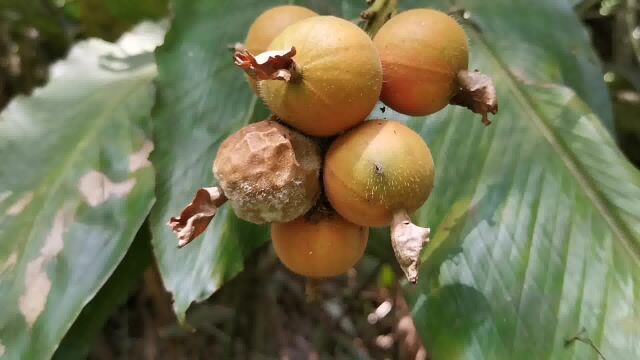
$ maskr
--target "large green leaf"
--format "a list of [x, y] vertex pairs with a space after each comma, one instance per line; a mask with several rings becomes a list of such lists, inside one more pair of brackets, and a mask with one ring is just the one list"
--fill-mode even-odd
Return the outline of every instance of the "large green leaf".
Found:
[[177, 239], [166, 224], [170, 217], [179, 214], [181, 208], [190, 202], [197, 188], [214, 184], [211, 167], [219, 144], [231, 133], [253, 120], [266, 116], [263, 106], [253, 94], [241, 72], [235, 66], [227, 45], [244, 39], [248, 26], [260, 12], [278, 2], [249, 0], [237, 1], [177, 1], [173, 3], [174, 18], [164, 44], [156, 53], [159, 72], [157, 84], [158, 98], [154, 113], [154, 135], [157, 146], [151, 158], [157, 170], [157, 201], [150, 216], [154, 250], [166, 288], [173, 293], [175, 311], [182, 320], [191, 302], [205, 300], [229, 277], [242, 269], [244, 256], [257, 246], [268, 239], [267, 228], [249, 224], [238, 219], [228, 207], [224, 207], [216, 216], [208, 231], [183, 249], [176, 249]]
[[[410, 120], [410, 124], [425, 137], [435, 156], [437, 179], [432, 196], [415, 217], [421, 225], [431, 225], [433, 239], [426, 251], [418, 287], [406, 287], [416, 325], [434, 359], [597, 359], [599, 354], [586, 342], [590, 341], [609, 359], [640, 359], [640, 183], [640, 173], [627, 162], [596, 115], [574, 91], [548, 81], [562, 80], [520, 70], [530, 68], [563, 70], [558, 76], [582, 93], [600, 87], [600, 79], [583, 77], [576, 86], [576, 76], [589, 66], [561, 50], [562, 44], [568, 46], [566, 9], [552, 1], [529, 2], [513, 1], [495, 10], [504, 17], [483, 12], [487, 2], [467, 1], [483, 33], [468, 25], [474, 69], [480, 68], [495, 79], [501, 110], [490, 127], [484, 128], [475, 116], [462, 109], [451, 107], [431, 117]], [[510, 38], [516, 48], [521, 41], [531, 45], [533, 34], [541, 30], [539, 41], [548, 44], [544, 52], [514, 54], [501, 39]], [[555, 37], [546, 36], [543, 27], [564, 33]], [[527, 17], [505, 16], [508, 7]], [[578, 334], [584, 340], [565, 343], [566, 339]], [[511, 29], [508, 35], [499, 35], [495, 29]], [[586, 93], [592, 107], [596, 99]], [[570, 76], [563, 72], [572, 68]]]
[[150, 232], [145, 223], [139, 230], [125, 256], [106, 282], [91, 301], [84, 308], [62, 340], [53, 357], [54, 360], [65, 360], [86, 359], [96, 339], [109, 319], [118, 307], [125, 303], [130, 296], [133, 288], [140, 284], [145, 270], [153, 262], [153, 256], [151, 248]]
[[153, 202], [154, 172], [147, 157], [153, 147], [150, 137], [150, 111], [154, 94], [152, 80], [157, 72], [151, 56], [126, 57], [133, 52], [150, 51], [162, 36], [161, 30], [151, 25], [146, 25], [125, 36], [116, 44], [95, 40], [84, 41], [74, 46], [67, 59], [51, 67], [51, 80], [44, 88], [36, 90], [32, 97], [15, 99], [0, 116], [0, 152], [3, 156], [3, 165], [0, 171], [0, 341], [1, 359], [42, 359], [50, 357], [82, 309], [106, 281], [124, 256]]

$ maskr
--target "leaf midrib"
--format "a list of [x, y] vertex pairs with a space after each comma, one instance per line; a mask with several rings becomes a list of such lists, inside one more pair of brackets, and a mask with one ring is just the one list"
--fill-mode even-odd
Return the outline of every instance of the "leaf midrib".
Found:
[[513, 91], [511, 92], [525, 108], [525, 109], [531, 116], [532, 122], [552, 148], [560, 157], [571, 175], [572, 175], [612, 231], [615, 237], [619, 238], [637, 266], [640, 266], [640, 248], [634, 241], [630, 229], [614, 213], [610, 211], [606, 200], [597, 189], [590, 177], [585, 172], [575, 159], [575, 157], [558, 139], [550, 127], [533, 105], [533, 102], [521, 87], [520, 83], [506, 65], [498, 56], [488, 43], [484, 36], [474, 29], [466, 30], [470, 36], [475, 38], [477, 44], [481, 45], [485, 51], [496, 64], [498, 68], [502, 69], [509, 85]]

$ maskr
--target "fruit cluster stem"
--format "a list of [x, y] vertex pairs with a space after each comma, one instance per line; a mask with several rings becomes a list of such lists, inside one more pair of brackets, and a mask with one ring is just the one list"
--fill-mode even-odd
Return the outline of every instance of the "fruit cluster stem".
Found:
[[420, 261], [420, 257], [422, 250], [429, 240], [430, 229], [417, 226], [411, 222], [409, 215], [406, 210], [402, 209], [394, 213], [391, 226], [391, 237], [392, 245], [396, 258], [409, 282], [415, 284], [418, 278], [418, 269]]
[[367, 2], [370, 6], [365, 10], [361, 12], [360, 17], [366, 21], [365, 31], [373, 38], [380, 28], [393, 16], [397, 13], [397, 6], [398, 0], [368, 0]]

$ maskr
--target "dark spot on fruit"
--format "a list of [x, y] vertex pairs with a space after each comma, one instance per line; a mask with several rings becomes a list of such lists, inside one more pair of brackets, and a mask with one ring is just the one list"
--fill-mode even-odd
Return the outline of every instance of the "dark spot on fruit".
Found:
[[375, 163], [374, 166], [374, 170], [377, 175], [382, 175], [383, 173], [383, 168], [382, 164], [378, 163]]
[[383, 114], [386, 110], [386, 107], [384, 106], [380, 108], [380, 110]]

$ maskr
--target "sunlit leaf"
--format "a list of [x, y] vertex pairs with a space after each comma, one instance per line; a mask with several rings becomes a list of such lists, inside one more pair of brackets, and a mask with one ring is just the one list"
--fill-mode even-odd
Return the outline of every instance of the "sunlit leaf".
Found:
[[[498, 90], [500, 111], [489, 128], [482, 126], [476, 116], [462, 109], [450, 107], [437, 115], [410, 120], [409, 124], [423, 135], [432, 149], [437, 170], [436, 186], [430, 199], [416, 216], [418, 223], [433, 227], [432, 241], [425, 253], [420, 282], [417, 287], [406, 287], [416, 325], [434, 359], [598, 359], [597, 349], [608, 359], [634, 359], [640, 357], [640, 231], [640, 174], [623, 156], [596, 114], [603, 110], [589, 107], [605, 101], [599, 77], [585, 77], [590, 51], [584, 49], [571, 56], [562, 49], [570, 40], [570, 35], [544, 36], [545, 28], [559, 31], [571, 19], [567, 7], [552, 1], [530, 2], [491, 3], [498, 15], [489, 14], [487, 2], [467, 1], [466, 5], [483, 32], [468, 26], [473, 66], [492, 76]], [[532, 18], [505, 15], [508, 9], [513, 13], [528, 14]], [[583, 341], [564, 342], [577, 334]], [[515, 50], [526, 44], [519, 54], [507, 47], [510, 42]], [[499, 35], [496, 29], [508, 29], [509, 35]], [[556, 76], [545, 75], [544, 69], [557, 71]], [[534, 40], [548, 44], [543, 48]], [[584, 102], [576, 93], [586, 96]]]
[[116, 44], [95, 40], [83, 41], [74, 46], [67, 58], [52, 67], [50, 84], [35, 91], [33, 96], [16, 98], [0, 115], [0, 152], [3, 156], [3, 165], [0, 170], [0, 309], [0, 359], [44, 359], [50, 357], [82, 309], [106, 281], [124, 256], [153, 203], [154, 171], [147, 158], [153, 147], [150, 136], [150, 111], [154, 97], [152, 80], [157, 75], [152, 56], [145, 62], [139, 61], [145, 56], [128, 57], [133, 54], [151, 50], [162, 37], [162, 29], [147, 23], [124, 37]]

